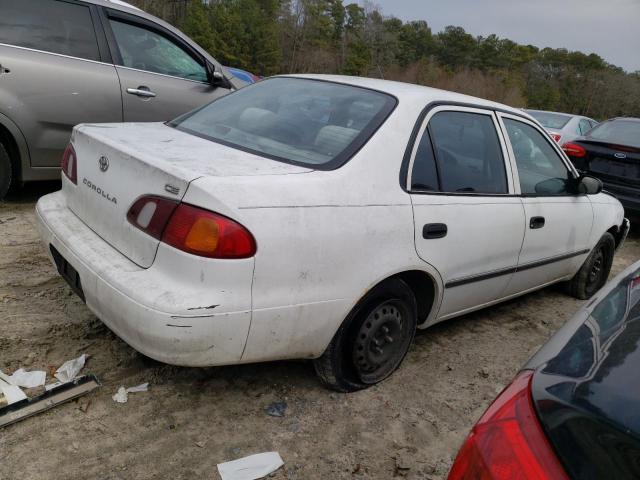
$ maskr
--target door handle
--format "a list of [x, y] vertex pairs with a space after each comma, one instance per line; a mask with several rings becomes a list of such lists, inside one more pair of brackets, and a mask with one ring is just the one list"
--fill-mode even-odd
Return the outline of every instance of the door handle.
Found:
[[544, 227], [545, 223], [545, 218], [541, 216], [535, 216], [530, 218], [530, 229], [538, 229]]
[[423, 227], [423, 231], [422, 233], [424, 239], [437, 239], [442, 238], [446, 236], [448, 231], [447, 225], [442, 223], [433, 223], [429, 224], [425, 224]]
[[0, 74], [6, 74], [10, 73], [10, 70], [7, 68], [0, 65]]
[[151, 98], [156, 97], [156, 93], [152, 92], [148, 87], [144, 86], [140, 86], [137, 88], [127, 88], [127, 93], [130, 94], [145, 98]]

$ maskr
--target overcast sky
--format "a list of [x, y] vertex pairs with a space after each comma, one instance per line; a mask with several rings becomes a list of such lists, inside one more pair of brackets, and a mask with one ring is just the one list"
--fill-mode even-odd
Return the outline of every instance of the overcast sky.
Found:
[[405, 20], [425, 19], [434, 33], [440, 31], [447, 25], [463, 26], [470, 34], [484, 36], [494, 33], [501, 37], [510, 39], [523, 44], [530, 44], [540, 47], [564, 48], [599, 54], [608, 62], [630, 71], [640, 70], [640, 0], [377, 0], [373, 2], [381, 7], [385, 15], [392, 15]]

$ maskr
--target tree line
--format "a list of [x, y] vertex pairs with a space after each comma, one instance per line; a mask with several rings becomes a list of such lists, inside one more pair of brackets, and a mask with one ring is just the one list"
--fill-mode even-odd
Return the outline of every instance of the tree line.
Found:
[[562, 48], [538, 48], [495, 36], [473, 36], [458, 26], [450, 26], [434, 34], [426, 20], [406, 21], [385, 14], [373, 3], [345, 3], [341, 0], [132, 0], [137, 6], [177, 26], [223, 63], [265, 76], [281, 73], [331, 73], [374, 77], [416, 83], [473, 95], [516, 106], [581, 114], [602, 120], [616, 116], [640, 116], [640, 71], [628, 73], [593, 53], [587, 54]]

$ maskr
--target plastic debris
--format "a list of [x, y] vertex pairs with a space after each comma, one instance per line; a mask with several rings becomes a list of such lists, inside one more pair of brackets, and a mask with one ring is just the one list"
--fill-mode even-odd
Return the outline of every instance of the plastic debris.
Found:
[[0, 378], [0, 406], [10, 405], [14, 403], [18, 402], [27, 398], [23, 391], [18, 386], [12, 385]]
[[120, 386], [118, 390], [112, 397], [115, 402], [120, 403], [126, 403], [128, 400], [128, 394], [130, 393], [143, 392], [148, 391], [148, 382], [133, 387], [125, 388], [124, 386]]
[[264, 409], [267, 415], [275, 417], [284, 417], [288, 405], [286, 401], [281, 401], [279, 402], [275, 402], [269, 405]]
[[218, 470], [222, 480], [256, 480], [264, 477], [274, 472], [284, 465], [284, 463], [278, 452], [266, 452], [264, 453], [256, 454], [232, 461], [223, 463], [217, 465]]
[[9, 376], [3, 374], [0, 378], [11, 385], [26, 388], [35, 388], [44, 384], [46, 379], [46, 371], [26, 371], [21, 368]]
[[54, 375], [60, 382], [64, 383], [69, 382], [75, 379], [84, 366], [87, 356], [86, 354], [82, 354], [80, 357], [67, 361], [59, 367]]
[[11, 377], [12, 383], [17, 386], [27, 388], [35, 388], [44, 385], [46, 380], [46, 371], [26, 371], [22, 368], [15, 371]]

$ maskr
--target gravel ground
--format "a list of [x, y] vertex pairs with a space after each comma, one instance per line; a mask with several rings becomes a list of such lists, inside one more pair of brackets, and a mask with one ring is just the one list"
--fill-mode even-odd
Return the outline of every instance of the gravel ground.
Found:
[[[397, 476], [418, 479], [444, 479], [459, 446], [476, 419], [534, 351], [571, 316], [581, 303], [563, 294], [558, 288], [550, 288], [442, 324], [420, 333], [401, 369], [381, 385], [353, 394], [335, 394], [320, 387], [308, 362], [286, 362], [201, 369], [167, 366], [141, 356], [103, 326], [59, 278], [45, 254], [34, 227], [34, 203], [38, 196], [58, 188], [55, 183], [32, 185], [0, 205], [0, 369], [9, 373], [20, 367], [49, 370], [82, 353], [91, 355], [84, 372], [97, 374], [103, 386], [83, 398], [3, 429], [0, 433], [0, 479], [218, 479], [216, 464], [254, 453], [277, 450], [286, 463], [273, 477], [277, 479], [363, 478], [388, 479]], [[640, 257], [640, 234], [635, 230], [614, 261], [614, 274]], [[121, 385], [130, 386], [150, 381], [150, 391], [130, 395], [128, 404], [116, 404], [111, 397]], [[265, 415], [266, 406], [284, 400], [289, 407], [281, 418]]]

